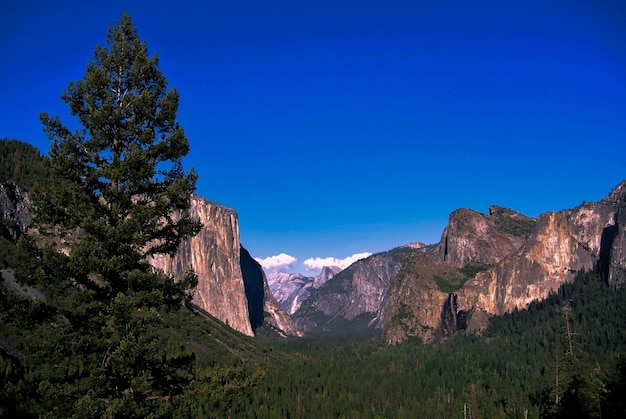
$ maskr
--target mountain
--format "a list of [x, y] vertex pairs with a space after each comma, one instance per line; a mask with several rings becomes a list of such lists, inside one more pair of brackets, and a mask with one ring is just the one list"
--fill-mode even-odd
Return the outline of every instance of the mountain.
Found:
[[275, 272], [268, 275], [267, 279], [271, 292], [284, 310], [290, 315], [297, 311], [301, 305], [309, 296], [312, 290], [318, 288], [342, 270], [338, 267], [323, 267], [320, 273], [314, 277], [307, 277], [299, 273], [293, 273]]
[[[198, 277], [198, 284], [192, 302], [236, 330], [249, 336], [254, 336], [254, 330], [266, 320], [265, 313], [270, 313], [272, 318], [267, 320], [278, 328], [281, 324], [286, 334], [297, 335], [299, 331], [277, 304], [273, 304], [271, 292], [267, 292], [266, 280], [261, 268], [240, 244], [238, 217], [236, 211], [205, 199], [197, 195], [192, 195], [190, 214], [202, 221], [203, 227], [196, 236], [182, 243], [176, 254], [172, 257], [165, 255], [158, 255], [152, 258], [151, 264], [167, 273], [180, 278], [190, 266]], [[265, 312], [266, 303], [271, 309]]]
[[[383, 327], [383, 333], [388, 343], [398, 343], [410, 336], [418, 336], [429, 343], [444, 340], [454, 334], [457, 330], [467, 328], [480, 329], [486, 325], [486, 317], [479, 314], [472, 318], [467, 318], [467, 307], [463, 312], [459, 307], [458, 291], [481, 271], [487, 270], [508, 255], [518, 250], [529, 237], [536, 223], [535, 219], [512, 210], [492, 205], [487, 215], [468, 209], [459, 209], [451, 213], [448, 224], [444, 230], [440, 241], [433, 249], [432, 254], [410, 254], [405, 261], [402, 271], [392, 282], [389, 292], [389, 302]], [[476, 289], [477, 294], [485, 291]]]
[[626, 277], [626, 262], [624, 258], [626, 233], [626, 182], [621, 182], [608, 197], [596, 203], [586, 202], [575, 208], [558, 212], [548, 212], [540, 215], [529, 237], [517, 252], [513, 252], [487, 271], [479, 274], [463, 288], [459, 294], [462, 309], [475, 311], [480, 310], [493, 314], [501, 314], [516, 308], [526, 307], [532, 300], [545, 298], [550, 291], [555, 291], [561, 284], [572, 281], [577, 271], [584, 270], [594, 270], [600, 273], [612, 287], [618, 288], [622, 286]]
[[240, 332], [250, 336], [253, 334], [240, 264], [239, 228], [237, 214], [234, 210], [214, 203], [195, 195], [191, 199], [190, 214], [202, 222], [203, 228], [196, 236], [182, 243], [174, 257], [166, 255], [156, 255], [150, 260], [151, 264], [165, 273], [181, 278], [189, 268], [193, 268], [198, 278], [198, 285], [193, 296], [193, 303]]
[[622, 182], [604, 199], [596, 203], [586, 202], [574, 209], [543, 213], [536, 219], [502, 207], [490, 206], [488, 215], [461, 208], [453, 212], [438, 244], [419, 248], [401, 247], [357, 262], [314, 291], [293, 317], [297, 325], [307, 333], [382, 333], [388, 343], [398, 343], [414, 335], [430, 343], [445, 340], [460, 329], [479, 331], [485, 327], [490, 316], [505, 313], [517, 308], [526, 308], [531, 301], [544, 299], [564, 283], [571, 282], [579, 270], [594, 270], [600, 272], [615, 289], [621, 287], [626, 279], [626, 182]]
[[411, 251], [411, 247], [401, 247], [388, 252], [373, 255], [367, 258], [358, 261], [339, 273], [312, 293], [292, 317], [300, 329], [306, 332], [339, 332], [345, 329], [347, 322], [359, 323], [359, 329], [377, 328], [381, 327], [390, 281], [399, 272], [406, 254]]
[[495, 264], [505, 256], [518, 249], [527, 238], [534, 226], [536, 220], [511, 210], [493, 205], [489, 207], [489, 215], [466, 209], [458, 209], [450, 215], [448, 224], [444, 230], [440, 241], [435, 250], [436, 255], [441, 259], [459, 268], [464, 266], [471, 262], [479, 262], [487, 264]]

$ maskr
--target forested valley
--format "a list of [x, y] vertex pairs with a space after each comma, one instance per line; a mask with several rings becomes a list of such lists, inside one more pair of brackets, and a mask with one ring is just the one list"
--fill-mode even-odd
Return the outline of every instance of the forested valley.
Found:
[[261, 381], [248, 397], [230, 401], [220, 408], [236, 417], [320, 417], [373, 418], [403, 417], [518, 418], [557, 417], [623, 417], [626, 377], [625, 338], [626, 293], [612, 290], [593, 273], [581, 273], [575, 283], [565, 285], [545, 301], [532, 303], [529, 308], [491, 319], [491, 325], [482, 336], [459, 334], [448, 344], [424, 345], [418, 340], [395, 346], [387, 346], [376, 336], [363, 336], [359, 339], [337, 338], [308, 338], [291, 340], [261, 339], [275, 353], [280, 353], [279, 361], [268, 365]]
[[243, 336], [191, 303], [197, 278], [193, 272], [176, 279], [152, 268], [146, 260], [151, 254], [171, 254], [183, 240], [193, 236], [201, 227], [188, 214], [197, 175], [182, 168], [182, 159], [189, 151], [188, 141], [176, 120], [179, 95], [168, 88], [155, 57], [150, 57], [127, 13], [107, 34], [108, 47], [97, 47], [84, 79], [70, 83], [62, 97], [84, 128], [72, 133], [55, 117], [42, 113], [40, 117], [52, 145], [45, 158], [30, 144], [8, 139], [0, 140], [0, 176], [8, 201], [28, 193], [36, 209], [32, 227], [25, 233], [16, 219], [2, 218], [0, 233], [0, 417], [215, 418], [508, 418], [571, 417], [623, 418], [626, 414], [626, 291], [610, 287], [602, 274], [580, 271], [575, 281], [525, 309], [491, 318], [489, 327], [479, 336], [459, 332], [444, 344], [426, 345], [416, 339], [389, 347], [379, 334], [283, 338], [269, 324], [258, 328], [256, 338]]
[[[160, 321], [144, 330], [145, 337], [155, 343], [150, 348], [165, 359], [188, 359], [187, 370], [171, 369], [172, 376], [160, 378], [180, 387], [172, 398], [143, 400], [144, 409], [126, 411], [128, 417], [152, 414], [157, 417], [323, 417], [368, 418], [407, 417], [522, 418], [545, 417], [622, 417], [626, 409], [623, 399], [626, 389], [626, 292], [610, 288], [596, 272], [581, 272], [573, 284], [567, 284], [544, 301], [531, 303], [530, 308], [491, 318], [490, 326], [480, 337], [459, 332], [448, 344], [425, 345], [417, 339], [390, 347], [378, 335], [290, 338], [278, 337], [268, 325], [261, 328], [256, 339], [243, 336], [195, 307], [159, 310]], [[33, 260], [27, 236], [14, 243], [8, 235], [2, 246], [6, 259], [2, 276], [0, 352], [0, 370], [2, 386], [0, 416], [5, 417], [56, 417], [81, 416], [75, 405], [78, 395], [89, 391], [89, 369], [97, 369], [102, 359], [94, 357], [94, 346], [83, 346], [70, 323], [89, 316], [89, 308], [63, 279], [43, 275], [59, 257], [49, 249]], [[26, 143], [2, 140], [0, 167], [3, 179], [24, 179], [21, 167], [28, 167], [28, 173], [47, 173], [36, 150]], [[28, 166], [9, 163], [28, 155]], [[13, 271], [23, 280], [18, 293]]]

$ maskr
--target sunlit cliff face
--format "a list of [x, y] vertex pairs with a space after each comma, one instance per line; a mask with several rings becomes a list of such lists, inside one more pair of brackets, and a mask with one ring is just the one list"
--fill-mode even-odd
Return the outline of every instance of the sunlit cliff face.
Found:
[[[478, 330], [486, 326], [485, 315], [499, 315], [517, 308], [526, 308], [532, 301], [546, 298], [551, 291], [556, 291], [561, 285], [574, 279], [578, 270], [597, 270], [617, 289], [626, 279], [626, 183], [622, 182], [607, 198], [595, 203], [585, 203], [573, 209], [542, 214], [527, 233], [511, 238], [510, 231], [517, 231], [515, 223], [511, 224], [502, 219], [494, 223], [490, 216], [467, 210], [458, 210], [452, 213], [440, 244], [435, 247], [435, 255], [456, 268], [473, 260], [492, 265], [489, 269], [478, 273], [456, 292], [456, 313], [469, 316], [463, 326], [470, 330]], [[436, 262], [424, 260], [424, 267], [415, 267], [409, 277], [403, 279], [401, 287], [391, 287], [384, 334], [389, 343], [397, 343], [411, 336], [418, 336], [427, 341], [435, 340], [437, 332], [445, 332], [445, 325], [454, 324], [451, 317], [444, 321], [443, 313], [445, 301], [450, 301], [451, 295], [443, 293], [432, 281], [426, 265], [435, 266]], [[515, 216], [514, 220], [526, 222], [514, 213], [508, 211], [507, 216]], [[445, 272], [445, 267], [439, 267], [438, 271]]]
[[601, 203], [595, 204], [588, 203], [574, 209], [555, 213], [545, 213], [540, 216], [531, 235], [520, 249], [504, 258], [495, 266], [487, 272], [479, 273], [474, 280], [468, 282], [459, 293], [459, 305], [464, 309], [483, 310], [491, 314], [501, 314], [517, 308], [524, 308], [535, 299], [543, 299], [552, 291], [556, 291], [563, 283], [571, 281], [578, 270], [590, 270], [596, 268], [600, 257], [603, 231], [615, 224], [615, 207]]
[[203, 226], [202, 230], [193, 238], [183, 243], [174, 257], [160, 255], [153, 258], [151, 262], [155, 267], [175, 276], [182, 276], [190, 266], [198, 277], [198, 285], [192, 302], [241, 333], [253, 336], [240, 263], [240, 250], [239, 227], [237, 213], [232, 209], [213, 203], [194, 194], [191, 203], [191, 216], [199, 219]]

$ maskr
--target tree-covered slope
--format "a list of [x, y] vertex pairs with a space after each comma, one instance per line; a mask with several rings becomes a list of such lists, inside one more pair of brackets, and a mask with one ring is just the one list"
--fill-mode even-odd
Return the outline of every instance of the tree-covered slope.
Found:
[[45, 166], [39, 150], [30, 144], [22, 141], [4, 138], [0, 140], [0, 180], [9, 180], [20, 186], [26, 190], [30, 190], [37, 185], [46, 184], [50, 178], [50, 171]]

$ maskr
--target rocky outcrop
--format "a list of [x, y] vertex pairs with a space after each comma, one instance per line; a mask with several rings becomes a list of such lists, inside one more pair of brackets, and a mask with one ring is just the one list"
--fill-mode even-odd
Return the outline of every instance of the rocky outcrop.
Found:
[[441, 290], [436, 278], [442, 279], [456, 274], [457, 269], [448, 263], [431, 254], [411, 252], [406, 255], [401, 270], [392, 280], [384, 317], [383, 330], [384, 337], [389, 344], [394, 344], [404, 341], [410, 336], [418, 336], [427, 342], [434, 341], [442, 318], [442, 309], [449, 294]]
[[303, 334], [291, 317], [285, 312], [273, 296], [269, 288], [267, 281], [265, 279], [264, 284], [264, 296], [265, 294], [264, 304], [265, 322], [273, 327], [280, 334], [299, 337], [303, 336]]
[[151, 259], [152, 265], [176, 277], [181, 277], [191, 266], [198, 277], [198, 285], [193, 298], [194, 303], [228, 325], [244, 334], [252, 337], [253, 333], [240, 263], [240, 248], [238, 216], [234, 210], [209, 201], [194, 194], [191, 199], [191, 215], [202, 222], [203, 227], [197, 235], [181, 244], [176, 254], [172, 257], [165, 255], [158, 255]]
[[301, 333], [273, 297], [261, 267], [240, 244], [238, 217], [234, 210], [209, 201], [197, 195], [192, 195], [190, 212], [193, 217], [199, 219], [203, 225], [201, 231], [194, 237], [182, 243], [174, 257], [159, 254], [151, 259], [152, 265], [176, 277], [181, 277], [191, 266], [198, 277], [198, 284], [192, 302], [239, 332], [252, 336], [258, 327], [267, 322], [285, 334], [299, 336]]
[[439, 258], [455, 266], [460, 268], [471, 262], [479, 262], [487, 264], [495, 264], [507, 255], [518, 249], [524, 242], [534, 225], [535, 220], [520, 213], [504, 208], [496, 206], [490, 206], [488, 215], [467, 209], [458, 209], [450, 215], [448, 224], [435, 251]]
[[[530, 230], [516, 228], [517, 233], [502, 231], [502, 226], [510, 223], [494, 222], [496, 232], [487, 218], [464, 210], [458, 211], [450, 217], [452, 226], [448, 226], [435, 253], [457, 269], [456, 273], [432, 260], [424, 262], [422, 268], [408, 261], [403, 268], [405, 275], [400, 282], [402, 286], [390, 291], [390, 301], [384, 335], [389, 343], [397, 343], [409, 336], [418, 336], [428, 342], [443, 340], [457, 329], [480, 330], [486, 326], [487, 316], [503, 314], [516, 308], [525, 309], [531, 301], [542, 299], [565, 283], [571, 281], [579, 270], [595, 270], [617, 289], [624, 281], [625, 224], [626, 182], [622, 182], [608, 197], [596, 203], [587, 202], [573, 209], [541, 214]], [[497, 243], [514, 243], [503, 239], [503, 233], [518, 237], [527, 236], [519, 248], [507, 247], [509, 254], [500, 253], [491, 246]], [[478, 266], [479, 270], [473, 273], [471, 264], [463, 266], [463, 262], [477, 260], [490, 265]], [[517, 215], [512, 215], [525, 226], [528, 221]], [[448, 257], [443, 257], [441, 251], [448, 243]], [[409, 293], [417, 296], [413, 298], [405, 297]], [[493, 206], [489, 218], [494, 215]], [[482, 234], [490, 234], [494, 237], [486, 237]], [[435, 267], [437, 272], [428, 272]]]
[[313, 288], [316, 289], [323, 285], [331, 279], [338, 273], [343, 269], [335, 266], [328, 266], [321, 269], [320, 273], [313, 278]]
[[622, 287], [626, 281], [626, 180], [614, 189], [608, 197], [601, 201], [601, 203], [612, 205], [616, 207], [615, 223], [613, 226], [609, 226], [603, 230], [603, 235], [601, 241], [600, 264], [600, 270], [608, 275], [607, 279], [610, 285], [616, 288]]
[[313, 278], [297, 273], [273, 272], [267, 276], [270, 291], [281, 306], [287, 313], [292, 314], [301, 306], [302, 302], [308, 298], [313, 288]]
[[0, 226], [0, 235], [13, 242], [16, 242], [20, 235], [26, 232], [30, 226], [32, 220], [31, 203], [28, 194], [18, 186], [11, 182], [4, 181], [0, 181], [0, 217], [9, 222], [3, 222]]

